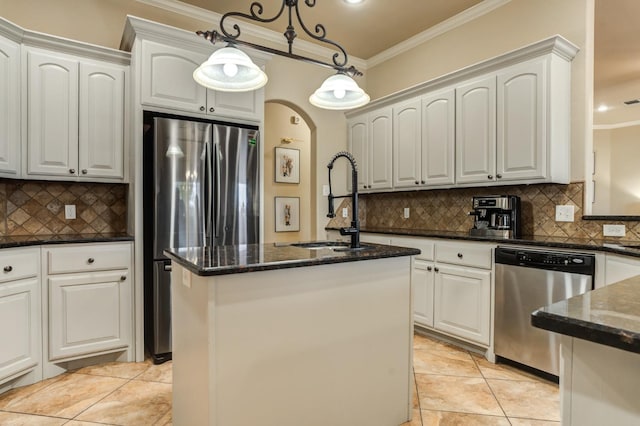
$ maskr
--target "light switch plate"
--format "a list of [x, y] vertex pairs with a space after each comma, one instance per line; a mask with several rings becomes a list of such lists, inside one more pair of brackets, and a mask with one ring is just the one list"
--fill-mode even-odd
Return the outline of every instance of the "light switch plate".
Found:
[[76, 206], [74, 205], [65, 205], [65, 219], [69, 220], [76, 219]]
[[405, 206], [403, 213], [403, 217], [406, 219], [410, 217], [410, 208], [406, 207]]
[[574, 205], [556, 205], [556, 211], [555, 220], [559, 222], [574, 222]]
[[348, 208], [343, 208], [342, 211], [342, 216], [343, 218], [347, 218], [348, 216]]
[[324, 196], [328, 196], [330, 193], [329, 185], [323, 185], [322, 188], [322, 195]]
[[603, 236], [607, 236], [624, 237], [626, 233], [626, 229], [625, 225], [603, 225]]

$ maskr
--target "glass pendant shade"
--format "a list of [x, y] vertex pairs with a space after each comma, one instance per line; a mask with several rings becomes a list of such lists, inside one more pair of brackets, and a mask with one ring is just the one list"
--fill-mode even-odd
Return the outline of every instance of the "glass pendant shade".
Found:
[[167, 150], [165, 155], [170, 158], [174, 157], [176, 158], [180, 158], [184, 157], [184, 154], [180, 147], [177, 144], [173, 143], [174, 144], [170, 144]]
[[258, 66], [254, 64], [250, 57], [240, 50], [234, 47], [227, 46], [216, 51], [201, 65], [194, 71], [193, 76], [194, 80], [201, 85], [210, 89], [219, 91], [236, 92], [244, 92], [258, 89], [262, 87], [267, 83], [268, 77]]
[[339, 73], [328, 77], [309, 99], [310, 103], [320, 108], [335, 110], [343, 110], [355, 108], [365, 105], [370, 101], [370, 97], [357, 84], [352, 78], [343, 73]]

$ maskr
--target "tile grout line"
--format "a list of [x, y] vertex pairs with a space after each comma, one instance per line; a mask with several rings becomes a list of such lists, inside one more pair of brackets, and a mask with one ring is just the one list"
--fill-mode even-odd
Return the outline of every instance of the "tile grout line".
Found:
[[417, 384], [416, 375], [414, 366], [412, 366], [412, 372], [414, 383], [414, 389], [415, 389], [418, 408], [420, 419], [420, 425], [423, 426], [422, 410], [421, 406], [420, 397], [420, 393]]
[[473, 362], [475, 363], [476, 367], [480, 373], [486, 385], [489, 389], [494, 398], [498, 404], [505, 417], [511, 426], [511, 421], [507, 415], [505, 410], [503, 406], [492, 388], [489, 383], [485, 375], [482, 371], [482, 370], [478, 364], [477, 360], [472, 356]]

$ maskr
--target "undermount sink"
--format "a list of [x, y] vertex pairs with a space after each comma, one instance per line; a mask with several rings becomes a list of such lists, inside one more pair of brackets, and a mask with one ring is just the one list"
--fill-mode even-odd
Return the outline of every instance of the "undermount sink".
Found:
[[362, 245], [358, 248], [351, 248], [349, 242], [331, 241], [313, 241], [315, 242], [292, 243], [291, 246], [313, 250], [330, 249], [336, 251], [345, 251], [369, 249], [372, 247], [370, 246]]

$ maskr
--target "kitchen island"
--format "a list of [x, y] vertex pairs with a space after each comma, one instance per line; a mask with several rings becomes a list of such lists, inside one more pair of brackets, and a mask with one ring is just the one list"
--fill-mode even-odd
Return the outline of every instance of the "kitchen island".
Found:
[[620, 426], [640, 424], [640, 308], [640, 275], [554, 304], [536, 311], [532, 315], [532, 324], [537, 327], [562, 334], [560, 354], [561, 358], [560, 380], [562, 424], [583, 426], [608, 424]]
[[174, 423], [225, 426], [258, 424], [263, 425], [399, 425], [411, 417], [413, 315], [412, 311], [411, 264], [419, 250], [371, 244], [360, 250], [349, 250], [347, 246], [307, 248], [286, 244], [267, 244], [204, 248], [169, 249], [165, 253], [172, 259], [173, 417]]

